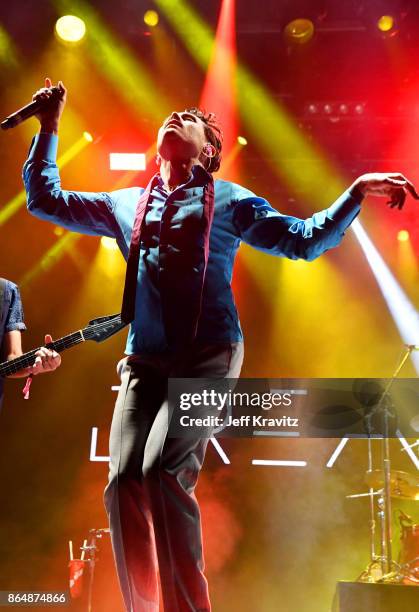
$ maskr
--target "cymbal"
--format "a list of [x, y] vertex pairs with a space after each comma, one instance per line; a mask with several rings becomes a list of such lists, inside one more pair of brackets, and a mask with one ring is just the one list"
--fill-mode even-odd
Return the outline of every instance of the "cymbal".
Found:
[[[392, 470], [390, 474], [390, 493], [392, 497], [398, 498], [415, 500], [419, 501], [419, 477], [415, 475], [402, 471]], [[374, 470], [372, 471], [367, 471], [365, 477], [365, 481], [368, 486], [375, 489], [384, 487], [384, 475], [383, 470]]]

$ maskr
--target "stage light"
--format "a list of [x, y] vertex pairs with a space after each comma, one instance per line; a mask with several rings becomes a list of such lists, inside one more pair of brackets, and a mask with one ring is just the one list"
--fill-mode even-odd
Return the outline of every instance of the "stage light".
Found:
[[247, 139], [243, 136], [238, 136], [237, 139], [237, 141], [240, 145], [245, 146], [249, 143], [248, 142]]
[[93, 142], [93, 137], [89, 132], [85, 131], [84, 130], [83, 135], [84, 139], [88, 142], [90, 143]]
[[109, 250], [118, 250], [118, 246], [115, 240], [115, 239], [105, 236], [103, 236], [100, 241], [102, 246], [106, 249]]
[[75, 43], [81, 41], [85, 35], [86, 31], [86, 27], [84, 21], [78, 17], [71, 15], [66, 15], [59, 18], [56, 23], [55, 28], [58, 37], [62, 40], [66, 42]]
[[159, 21], [159, 16], [157, 12], [153, 10], [147, 10], [145, 14], [144, 15], [144, 23], [150, 27], [154, 27], [158, 25]]
[[408, 231], [406, 230], [400, 230], [397, 235], [397, 237], [398, 241], [402, 242], [406, 242], [409, 240], [410, 236]]
[[379, 18], [377, 22], [377, 26], [380, 31], [385, 33], [388, 32], [393, 29], [394, 25], [394, 18], [390, 15], [384, 15]]
[[309, 101], [305, 104], [304, 109], [305, 115], [314, 116], [316, 115], [320, 118], [324, 118], [325, 114], [330, 119], [335, 119], [337, 120], [341, 117], [353, 117], [363, 115], [366, 107], [364, 102], [352, 102], [333, 100], [320, 102], [318, 101]]
[[288, 23], [284, 30], [284, 34], [286, 39], [290, 42], [300, 44], [304, 44], [310, 41], [313, 36], [314, 32], [314, 25], [311, 20], [302, 18], [298, 18]]
[[130, 170], [137, 171], [146, 169], [146, 154], [142, 153], [110, 153], [110, 170]]
[[[352, 228], [355, 234], [374, 275], [400, 334], [403, 343], [410, 344], [415, 344], [419, 336], [419, 322], [417, 310], [411, 302], [399, 284], [386, 264], [359, 221], [356, 219], [352, 224]], [[416, 370], [419, 374], [419, 352], [410, 355]]]

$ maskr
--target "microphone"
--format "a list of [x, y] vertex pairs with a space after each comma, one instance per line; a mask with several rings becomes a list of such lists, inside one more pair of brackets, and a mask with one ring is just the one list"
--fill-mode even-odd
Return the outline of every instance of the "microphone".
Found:
[[419, 351], [419, 345], [409, 344], [404, 344], [405, 347], [411, 351]]
[[19, 109], [7, 117], [0, 125], [1, 129], [5, 130], [10, 129], [15, 127], [25, 120], [33, 116], [42, 110], [46, 109], [53, 102], [57, 101], [61, 94], [60, 89], [55, 86], [50, 88], [52, 95], [46, 100], [42, 100], [34, 101]]

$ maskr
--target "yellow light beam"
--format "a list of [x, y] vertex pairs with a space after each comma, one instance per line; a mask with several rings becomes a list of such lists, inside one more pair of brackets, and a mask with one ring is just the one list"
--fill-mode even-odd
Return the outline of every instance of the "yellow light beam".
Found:
[[178, 0], [174, 2], [171, 0], [154, 0], [154, 2], [162, 11], [170, 23], [185, 45], [193, 59], [197, 62], [204, 71], [208, 68], [212, 53], [215, 40], [215, 34], [211, 27], [183, 0]]
[[[153, 67], [153, 77], [157, 83], [164, 82], [166, 91], [170, 91], [171, 97], [171, 101], [175, 103], [171, 110], [176, 109], [182, 110], [190, 104], [185, 103], [185, 95], [179, 87], [179, 75], [188, 75], [189, 84], [192, 91], [200, 86], [201, 80], [198, 71], [191, 71], [191, 63], [189, 55], [186, 51], [175, 53], [175, 38], [171, 30], [166, 30], [163, 25], [159, 25], [153, 32], [149, 39], [151, 46], [152, 55], [151, 60]], [[170, 68], [168, 71], [168, 57], [171, 61]]]
[[[25, 189], [23, 189], [0, 209], [0, 226], [7, 222], [26, 202], [26, 193]], [[84, 134], [60, 156], [57, 161], [57, 165], [61, 168], [67, 164], [82, 151], [85, 147], [89, 145], [91, 141], [88, 140]]]
[[52, 246], [43, 256], [40, 261], [27, 272], [22, 278], [19, 283], [20, 287], [25, 287], [27, 285], [37, 276], [42, 272], [46, 272], [48, 270], [61, 258], [63, 254], [81, 238], [82, 235], [71, 232], [67, 232], [58, 240]]
[[12, 68], [16, 68], [19, 66], [20, 62], [18, 51], [12, 39], [7, 31], [0, 25], [0, 62], [5, 66]]
[[55, 4], [58, 10], [76, 14], [86, 22], [87, 29], [86, 46], [97, 67], [116, 88], [119, 93], [132, 107], [135, 112], [143, 117], [145, 112], [159, 126], [163, 117], [166, 116], [173, 110], [169, 95], [159, 90], [159, 86], [145, 66], [140, 63], [123, 41], [111, 33], [98, 14], [90, 5], [82, 0], [55, 0]]

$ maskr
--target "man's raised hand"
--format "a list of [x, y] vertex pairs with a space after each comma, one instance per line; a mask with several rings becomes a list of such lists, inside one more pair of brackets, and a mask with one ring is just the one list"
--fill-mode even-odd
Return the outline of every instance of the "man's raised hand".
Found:
[[49, 78], [45, 78], [45, 87], [41, 88], [35, 92], [32, 99], [35, 101], [39, 100], [44, 101], [50, 100], [50, 103], [41, 111], [36, 116], [41, 124], [41, 131], [58, 134], [59, 123], [66, 101], [67, 91], [61, 80], [58, 82], [57, 87], [59, 92], [58, 96], [53, 94], [52, 86], [52, 82]]
[[361, 176], [354, 182], [351, 188], [356, 188], [365, 196], [371, 195], [376, 196], [383, 196], [389, 198], [387, 204], [392, 208], [396, 207], [401, 210], [405, 202], [406, 196], [410, 193], [414, 199], [419, 200], [419, 196], [413, 183], [400, 173], [369, 173]]

